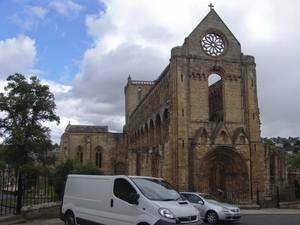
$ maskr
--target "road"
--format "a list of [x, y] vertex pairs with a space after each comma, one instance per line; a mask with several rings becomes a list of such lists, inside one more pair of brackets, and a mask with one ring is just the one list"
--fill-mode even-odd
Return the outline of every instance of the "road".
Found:
[[[239, 221], [233, 223], [225, 222], [221, 222], [217, 224], [222, 225], [226, 225], [230, 224], [237, 225], [285, 225], [299, 225], [300, 217], [300, 212], [299, 210], [299, 214], [281, 214], [273, 215], [275, 214], [263, 215], [243, 215], [242, 219]], [[38, 220], [29, 221], [25, 224], [27, 225], [63, 225], [64, 223], [59, 219], [50, 219], [48, 220]]]

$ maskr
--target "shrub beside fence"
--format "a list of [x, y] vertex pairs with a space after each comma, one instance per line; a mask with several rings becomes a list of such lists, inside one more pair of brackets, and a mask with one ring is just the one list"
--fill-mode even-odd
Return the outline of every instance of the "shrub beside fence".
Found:
[[13, 176], [5, 175], [3, 174], [0, 184], [1, 188], [0, 199], [0, 215], [13, 213], [16, 214], [21, 214], [21, 207], [44, 204], [52, 202], [56, 202], [61, 200], [61, 194], [59, 188], [64, 181], [64, 179], [58, 178], [52, 178], [40, 176], [38, 179], [25, 179], [22, 175], [17, 178]]

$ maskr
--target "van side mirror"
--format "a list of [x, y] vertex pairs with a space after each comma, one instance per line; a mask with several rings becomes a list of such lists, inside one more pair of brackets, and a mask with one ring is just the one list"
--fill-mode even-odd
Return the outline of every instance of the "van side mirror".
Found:
[[129, 197], [128, 201], [130, 204], [134, 204], [138, 205], [138, 198], [140, 197], [139, 194], [131, 192], [129, 195]]

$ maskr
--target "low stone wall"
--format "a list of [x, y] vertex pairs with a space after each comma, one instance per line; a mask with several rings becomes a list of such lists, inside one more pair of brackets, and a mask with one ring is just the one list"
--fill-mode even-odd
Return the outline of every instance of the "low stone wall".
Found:
[[300, 201], [296, 201], [294, 202], [284, 202], [280, 203], [280, 208], [285, 209], [300, 209]]
[[21, 209], [22, 215], [23, 218], [27, 220], [38, 219], [44, 219], [55, 218], [59, 218], [60, 214], [60, 202], [56, 202], [52, 203], [48, 203], [43, 205], [36, 205], [28, 207], [25, 207]]

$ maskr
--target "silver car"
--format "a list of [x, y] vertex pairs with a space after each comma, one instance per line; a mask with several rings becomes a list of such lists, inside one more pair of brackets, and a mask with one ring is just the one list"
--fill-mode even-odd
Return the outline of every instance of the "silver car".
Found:
[[198, 209], [200, 213], [202, 218], [206, 220], [208, 223], [212, 224], [216, 223], [220, 220], [227, 221], [236, 221], [240, 219], [242, 215], [241, 210], [236, 206], [226, 203], [221, 203], [217, 198], [210, 194], [203, 193], [189, 192], [180, 192], [180, 194], [190, 202]]

